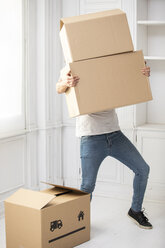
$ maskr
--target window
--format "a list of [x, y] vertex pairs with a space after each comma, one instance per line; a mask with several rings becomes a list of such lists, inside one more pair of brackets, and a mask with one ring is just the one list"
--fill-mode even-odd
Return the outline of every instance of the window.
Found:
[[21, 130], [25, 128], [24, 94], [23, 92], [24, 74], [24, 46], [23, 23], [23, 7], [22, 0], [7, 0], [3, 1], [1, 0], [0, 3], [0, 133], [9, 132], [17, 130]]

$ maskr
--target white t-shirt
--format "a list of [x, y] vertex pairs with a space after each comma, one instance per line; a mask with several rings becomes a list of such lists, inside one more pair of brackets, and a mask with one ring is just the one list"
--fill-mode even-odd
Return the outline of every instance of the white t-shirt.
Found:
[[96, 113], [88, 114], [76, 117], [76, 136], [78, 137], [90, 135], [96, 135], [101, 134], [108, 133], [120, 130], [118, 119], [115, 109], [112, 109], [110, 110]]

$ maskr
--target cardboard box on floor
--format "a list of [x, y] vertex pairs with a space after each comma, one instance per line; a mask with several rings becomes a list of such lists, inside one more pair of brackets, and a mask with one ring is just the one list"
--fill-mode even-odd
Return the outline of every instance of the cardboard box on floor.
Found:
[[5, 212], [6, 234], [6, 238], [7, 248], [65, 248], [71, 248], [84, 242], [90, 240], [90, 194], [89, 194], [77, 189], [58, 185], [50, 184], [54, 187], [41, 191], [34, 191], [21, 188], [8, 198], [5, 202]]
[[87, 59], [97, 57], [131, 51], [133, 51], [133, 45], [128, 24], [126, 14], [118, 8], [114, 10], [110, 10], [94, 13], [76, 16], [66, 18], [62, 18], [60, 24], [60, 37], [65, 59], [66, 63]]
[[124, 12], [120, 10], [111, 10], [74, 17], [70, 17], [61, 19], [61, 26], [60, 37], [65, 59], [68, 64], [65, 69], [60, 72], [62, 73], [66, 70], [70, 69], [72, 74], [80, 76], [80, 80], [76, 87], [69, 89], [66, 93], [66, 98], [70, 117], [98, 112], [114, 108], [135, 104], [152, 100], [152, 96], [148, 78], [142, 74], [141, 70], [145, 65], [142, 51], [133, 52], [133, 47], [126, 16]]
[[80, 78], [80, 80], [76, 87], [72, 87], [67, 90], [66, 94], [66, 98], [70, 117], [74, 117], [80, 115], [97, 112], [119, 107], [138, 103], [147, 101], [152, 100], [152, 96], [150, 88], [149, 81], [148, 77], [142, 74], [141, 70], [145, 65], [142, 51], [138, 51], [134, 52], [126, 53], [116, 55], [108, 56], [92, 59], [70, 63], [64, 70], [68, 71], [70, 69], [73, 75], [77, 74]]

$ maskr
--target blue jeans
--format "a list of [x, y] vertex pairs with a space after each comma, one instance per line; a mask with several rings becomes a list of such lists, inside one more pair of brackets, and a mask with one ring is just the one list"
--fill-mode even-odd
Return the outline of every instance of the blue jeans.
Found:
[[131, 208], [135, 211], [141, 211], [144, 194], [146, 189], [149, 172], [149, 166], [144, 160], [141, 155], [136, 148], [126, 136], [119, 130], [114, 132], [99, 135], [83, 136], [81, 138], [80, 152], [82, 172], [82, 177], [81, 190], [90, 193], [90, 199], [92, 199], [92, 193], [94, 190], [98, 171], [101, 164], [104, 159], [108, 156], [113, 157], [121, 162], [131, 169], [134, 173], [133, 188], [133, 195]]

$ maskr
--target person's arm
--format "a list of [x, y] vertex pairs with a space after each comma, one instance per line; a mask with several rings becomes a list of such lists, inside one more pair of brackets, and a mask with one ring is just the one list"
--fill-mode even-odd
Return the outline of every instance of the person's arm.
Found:
[[[145, 67], [141, 69], [141, 70], [143, 74], [144, 75], [148, 77], [150, 76], [150, 67], [146, 66], [145, 66]], [[146, 61], [145, 60], [145, 65], [146, 65]]]
[[78, 76], [74, 76], [74, 78], [71, 74], [71, 71], [67, 71], [69, 72], [65, 72], [61, 74], [59, 79], [57, 83], [56, 84], [56, 89], [57, 93], [61, 94], [62, 93], [66, 92], [69, 87], [75, 87], [79, 81], [80, 78]]

